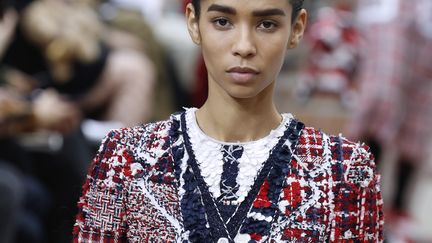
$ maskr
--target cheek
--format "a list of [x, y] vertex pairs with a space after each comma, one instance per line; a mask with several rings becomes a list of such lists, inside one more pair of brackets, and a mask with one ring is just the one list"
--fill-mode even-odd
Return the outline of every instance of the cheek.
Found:
[[220, 61], [222, 57], [221, 53], [222, 53], [218, 46], [210, 46], [206, 45], [205, 47], [203, 44], [202, 49], [202, 53], [205, 64], [208, 71], [211, 71], [219, 65], [220, 65]]
[[207, 34], [202, 36], [202, 46], [201, 46], [204, 59], [207, 66], [207, 69], [210, 69], [215, 66], [221, 65], [224, 59], [226, 58], [227, 52], [230, 52], [229, 48], [227, 44], [228, 43], [229, 43], [226, 36], [222, 35], [212, 34]]
[[265, 52], [270, 53], [272, 53], [270, 55], [275, 57], [278, 56], [284, 56], [287, 49], [288, 44], [289, 40], [289, 35], [287, 34], [279, 34], [281, 35], [276, 35], [271, 38], [267, 38], [263, 37], [260, 38], [260, 43], [262, 43], [262, 48]]
[[222, 54], [222, 51], [226, 52], [227, 50], [228, 43], [230, 43], [230, 35], [226, 34], [223, 34], [223, 32], [209, 31], [207, 32], [202, 34], [202, 46], [203, 50], [216, 54]]
[[269, 41], [270, 40], [264, 40], [261, 50], [261, 55], [264, 55], [263, 58], [266, 64], [269, 64], [269, 68], [273, 69], [274, 70], [279, 70], [281, 67], [284, 61], [288, 43], [287, 39], [283, 38], [280, 38]]

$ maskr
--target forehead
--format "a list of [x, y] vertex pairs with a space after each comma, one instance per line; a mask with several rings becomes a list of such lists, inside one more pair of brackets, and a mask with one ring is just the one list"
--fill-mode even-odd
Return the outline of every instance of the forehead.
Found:
[[292, 9], [292, 7], [288, 0], [201, 0], [201, 11], [206, 12], [210, 6], [214, 5], [218, 5], [225, 6], [236, 9], [238, 11], [251, 11], [263, 9], [267, 9], [278, 8], [283, 10], [288, 11]]

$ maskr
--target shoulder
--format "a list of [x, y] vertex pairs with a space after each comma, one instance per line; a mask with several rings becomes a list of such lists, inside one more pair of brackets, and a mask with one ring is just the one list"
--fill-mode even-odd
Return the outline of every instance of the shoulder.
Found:
[[102, 182], [105, 186], [111, 185], [114, 186], [120, 182], [127, 180], [127, 178], [136, 176], [143, 173], [147, 165], [158, 158], [162, 154], [168, 150], [169, 146], [169, 132], [172, 120], [165, 120], [146, 124], [139, 126], [111, 130], [102, 141], [100, 146], [94, 158], [88, 175], [96, 181]]
[[108, 133], [102, 142], [102, 144], [108, 140], [112, 143], [115, 143], [120, 146], [125, 147], [132, 148], [138, 144], [140, 144], [144, 141], [152, 140], [156, 141], [165, 137], [169, 134], [169, 130], [171, 126], [172, 120], [165, 120], [156, 122], [144, 124], [139, 126], [123, 128], [112, 130]]
[[152, 150], [165, 148], [169, 142], [169, 132], [172, 125], [172, 119], [167, 120], [144, 124], [139, 126], [116, 129], [110, 131], [102, 141], [101, 147], [99, 148], [99, 152], [103, 152], [102, 149], [114, 152], [114, 151], [125, 150], [129, 151], [133, 153], [139, 153], [143, 150]]
[[317, 129], [310, 127], [305, 127], [302, 131], [299, 140], [296, 153], [302, 162], [306, 163], [309, 168], [325, 167], [329, 168], [334, 177], [335, 181], [353, 183], [362, 186], [367, 186], [377, 178], [376, 167], [373, 154], [370, 151], [369, 147], [365, 143], [351, 141], [345, 138], [341, 135], [329, 135]]
[[163, 180], [166, 184], [174, 180], [164, 169], [162, 160], [167, 161], [166, 154], [170, 146], [169, 132], [172, 124], [172, 120], [166, 120], [134, 127], [118, 129], [110, 131], [103, 140], [97, 153], [89, 169], [86, 181], [83, 186], [83, 192], [78, 203], [79, 210], [74, 231], [75, 237], [81, 238], [94, 237], [91, 239], [123, 239], [130, 228], [127, 215], [129, 210], [146, 204], [142, 199], [141, 181], [148, 179], [155, 181]]

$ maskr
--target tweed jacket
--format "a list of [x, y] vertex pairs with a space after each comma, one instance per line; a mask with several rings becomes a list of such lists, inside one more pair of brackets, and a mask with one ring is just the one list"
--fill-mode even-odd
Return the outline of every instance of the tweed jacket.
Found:
[[329, 136], [318, 130], [305, 126], [294, 118], [287, 121], [282, 135], [255, 177], [254, 182], [243, 201], [238, 204], [228, 218], [222, 217], [222, 210], [204, 180], [191, 145], [191, 140], [184, 112], [174, 114], [167, 120], [136, 127], [111, 131], [104, 140], [91, 166], [78, 205], [79, 211], [73, 231], [74, 242], [383, 242], [383, 223], [382, 200], [373, 157], [365, 145], [351, 142], [339, 136]]

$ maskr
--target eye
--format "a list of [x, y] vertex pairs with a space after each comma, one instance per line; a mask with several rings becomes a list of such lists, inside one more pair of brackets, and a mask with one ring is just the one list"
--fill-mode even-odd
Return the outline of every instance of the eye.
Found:
[[230, 28], [231, 24], [228, 19], [220, 17], [221, 18], [217, 18], [212, 21], [215, 26], [220, 29], [226, 29]]
[[274, 21], [264, 20], [259, 23], [258, 28], [261, 29], [268, 31], [273, 30], [277, 27], [277, 25]]

